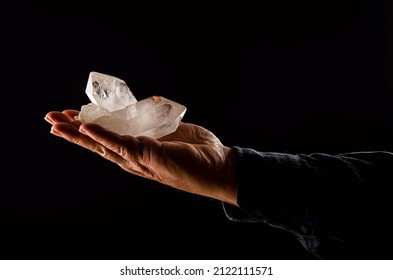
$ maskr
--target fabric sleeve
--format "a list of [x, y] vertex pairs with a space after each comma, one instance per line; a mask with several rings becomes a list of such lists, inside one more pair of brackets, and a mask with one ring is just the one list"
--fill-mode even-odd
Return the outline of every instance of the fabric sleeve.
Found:
[[393, 153], [381, 151], [350, 153], [335, 156], [321, 153], [296, 155], [283, 153], [260, 152], [252, 149], [236, 147], [231, 147], [237, 154], [237, 178], [238, 192], [237, 201], [240, 209], [224, 203], [224, 209], [227, 217], [234, 221], [261, 222], [290, 231], [296, 235], [305, 248], [312, 251], [318, 249], [321, 245], [334, 243], [351, 244], [360, 240], [370, 233], [368, 229], [362, 230], [360, 235], [356, 230], [367, 221], [377, 221], [387, 209], [383, 208], [387, 203], [387, 194], [389, 189], [393, 184], [392, 176], [393, 166]]

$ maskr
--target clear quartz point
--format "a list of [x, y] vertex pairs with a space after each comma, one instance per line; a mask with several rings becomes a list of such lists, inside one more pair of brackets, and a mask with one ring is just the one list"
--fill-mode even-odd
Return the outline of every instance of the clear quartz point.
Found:
[[[161, 96], [153, 96], [136, 102], [136, 99], [123, 81], [115, 77], [91, 71], [86, 89], [86, 93], [92, 102], [82, 106], [79, 115], [75, 118], [83, 123], [93, 123], [98, 124], [109, 130], [121, 135], [142, 136], [147, 136], [157, 139], [176, 131], [178, 126], [186, 111], [186, 107], [182, 105]], [[104, 86], [94, 88], [95, 81]], [[120, 100], [124, 102], [125, 106], [121, 104]], [[105, 92], [108, 87], [110, 90]]]
[[123, 109], [128, 106], [137, 102], [136, 99], [127, 85], [124, 81], [116, 77], [96, 72], [90, 72], [85, 92], [89, 98], [91, 102], [111, 112]]

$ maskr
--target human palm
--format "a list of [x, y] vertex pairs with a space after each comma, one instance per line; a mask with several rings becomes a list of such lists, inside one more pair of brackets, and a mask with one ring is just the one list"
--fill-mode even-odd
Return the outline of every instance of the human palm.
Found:
[[187, 123], [180, 123], [176, 131], [159, 139], [141, 136], [137, 137], [119, 135], [94, 124], [82, 124], [74, 118], [80, 113], [76, 110], [66, 110], [62, 112], [53, 111], [48, 113], [44, 118], [52, 125], [51, 133], [99, 154], [106, 159], [115, 163], [127, 172], [159, 182], [184, 191], [210, 197], [236, 205], [236, 190], [234, 166], [234, 156], [229, 147], [224, 146], [214, 134], [203, 127]]

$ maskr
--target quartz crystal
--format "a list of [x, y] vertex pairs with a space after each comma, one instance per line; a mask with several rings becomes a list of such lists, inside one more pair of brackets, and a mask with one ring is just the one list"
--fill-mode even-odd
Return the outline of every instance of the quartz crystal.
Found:
[[138, 101], [136, 99], [124, 81], [113, 76], [108, 75], [95, 72], [91, 72], [89, 76], [86, 93], [91, 102], [82, 106], [79, 115], [75, 118], [83, 123], [93, 123], [98, 124], [109, 130], [121, 135], [142, 136], [148, 136], [156, 139], [176, 131], [178, 126], [186, 111], [186, 107], [182, 105], [161, 96], [154, 96]]
[[96, 72], [90, 72], [86, 88], [86, 92], [91, 102], [111, 112], [126, 108], [128, 106], [137, 102], [136, 98], [134, 96], [124, 81], [116, 77]]

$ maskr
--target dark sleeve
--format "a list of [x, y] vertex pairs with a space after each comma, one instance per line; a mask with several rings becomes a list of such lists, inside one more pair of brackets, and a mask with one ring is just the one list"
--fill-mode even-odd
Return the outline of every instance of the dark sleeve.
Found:
[[391, 209], [386, 209], [390, 201], [388, 197], [389, 189], [393, 184], [393, 154], [389, 152], [362, 152], [337, 155], [331, 155], [320, 153], [291, 155], [293, 154], [260, 152], [248, 148], [232, 147], [237, 156], [237, 174], [238, 194], [237, 201], [240, 209], [224, 204], [224, 211], [230, 219], [238, 221], [258, 221], [293, 232], [307, 250], [315, 250], [325, 244], [338, 243], [353, 245], [358, 241], [365, 243], [375, 231], [369, 224], [383, 222], [382, 217]]

